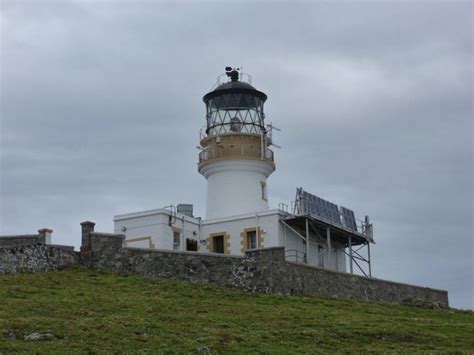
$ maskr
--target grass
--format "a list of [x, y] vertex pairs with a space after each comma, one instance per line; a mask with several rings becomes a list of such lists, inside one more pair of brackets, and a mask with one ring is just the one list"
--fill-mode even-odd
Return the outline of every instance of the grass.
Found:
[[[333, 300], [312, 297], [282, 296], [244, 293], [215, 286], [201, 285], [180, 281], [153, 279], [123, 275], [94, 269], [75, 268], [57, 272], [0, 276], [0, 352], [29, 351], [45, 353], [98, 352], [124, 352], [137, 351], [185, 353], [208, 349], [212, 352], [270, 353], [361, 352], [474, 352], [474, 316], [472, 312], [455, 310], [431, 310], [396, 306], [379, 303]], [[23, 337], [34, 332], [51, 333], [56, 339], [45, 341], [24, 341]]]

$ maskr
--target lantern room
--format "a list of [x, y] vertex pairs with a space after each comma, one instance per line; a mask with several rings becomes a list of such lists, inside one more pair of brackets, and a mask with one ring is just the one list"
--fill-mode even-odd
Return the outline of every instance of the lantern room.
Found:
[[271, 143], [271, 125], [266, 126], [263, 106], [267, 98], [265, 94], [257, 90], [248, 82], [241, 81], [241, 75], [238, 70], [227, 66], [226, 75], [230, 78], [228, 82], [218, 84], [215, 89], [204, 96], [203, 100], [206, 105], [206, 125], [201, 132], [200, 138], [198, 171], [207, 179], [207, 218], [225, 217], [268, 210], [267, 185], [267, 178], [275, 169], [273, 152], [269, 147]]
[[230, 79], [230, 81], [219, 85], [215, 89], [204, 96], [203, 100], [206, 105], [206, 115], [207, 123], [205, 132], [207, 136], [211, 136], [229, 133], [242, 133], [265, 134], [264, 111], [264, 104], [267, 98], [266, 94], [257, 90], [250, 84], [239, 80], [240, 73], [235, 69], [227, 67], [226, 74]]

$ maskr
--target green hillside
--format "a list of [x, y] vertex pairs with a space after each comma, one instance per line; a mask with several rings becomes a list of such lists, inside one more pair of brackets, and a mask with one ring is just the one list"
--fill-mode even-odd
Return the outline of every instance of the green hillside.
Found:
[[[187, 352], [253, 352], [276, 353], [351, 351], [400, 351], [404, 352], [423, 351], [474, 351], [474, 313], [454, 310], [429, 310], [363, 302], [330, 300], [313, 297], [286, 297], [273, 295], [249, 294], [217, 287], [170, 280], [162, 280], [120, 275], [91, 269], [75, 268], [59, 272], [0, 276], [0, 353], [13, 351], [62, 352], [114, 351]], [[34, 332], [45, 334], [48, 339], [40, 341], [23, 339]]]

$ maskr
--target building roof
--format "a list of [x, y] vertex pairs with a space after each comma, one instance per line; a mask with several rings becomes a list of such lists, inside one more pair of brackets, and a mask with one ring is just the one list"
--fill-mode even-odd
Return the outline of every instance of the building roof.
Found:
[[228, 81], [230, 82], [223, 83], [219, 85], [213, 90], [208, 93], [203, 97], [203, 101], [206, 102], [212, 98], [220, 95], [229, 94], [248, 94], [256, 96], [260, 98], [265, 102], [268, 96], [264, 93], [258, 90], [254, 87], [248, 83], [240, 81]]
[[240, 81], [228, 81], [230, 82], [223, 83], [217, 86], [214, 90], [214, 91], [218, 90], [235, 89], [237, 88], [242, 89], [247, 89], [256, 90], [253, 86], [248, 83]]

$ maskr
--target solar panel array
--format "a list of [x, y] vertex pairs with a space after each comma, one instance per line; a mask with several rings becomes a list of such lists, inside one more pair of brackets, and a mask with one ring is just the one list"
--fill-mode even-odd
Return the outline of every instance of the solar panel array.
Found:
[[305, 191], [301, 188], [297, 188], [297, 200], [299, 213], [312, 215], [318, 217], [320, 217], [335, 224], [343, 226], [353, 231], [357, 231], [357, 227], [354, 212], [347, 208], [341, 206], [340, 209], [337, 205]]
[[357, 231], [357, 227], [354, 212], [351, 210], [342, 206], [340, 206], [340, 208], [343, 224], [345, 227], [350, 229], [354, 231]]

